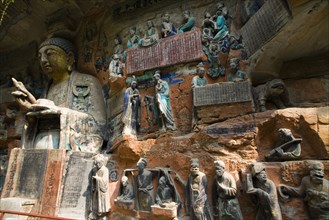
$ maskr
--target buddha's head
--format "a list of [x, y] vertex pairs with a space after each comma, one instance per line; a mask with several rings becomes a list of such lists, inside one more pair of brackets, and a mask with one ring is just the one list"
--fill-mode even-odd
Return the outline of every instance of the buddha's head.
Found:
[[40, 64], [42, 71], [54, 80], [59, 80], [65, 76], [70, 74], [73, 69], [75, 61], [75, 48], [73, 44], [69, 41], [65, 39], [61, 38], [53, 37], [55, 38], [50, 38], [44, 41], [39, 47], [39, 58]]

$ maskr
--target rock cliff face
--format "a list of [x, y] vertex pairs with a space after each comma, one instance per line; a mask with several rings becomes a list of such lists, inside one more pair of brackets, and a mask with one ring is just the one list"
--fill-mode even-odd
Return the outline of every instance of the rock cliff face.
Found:
[[[102, 152], [108, 159], [111, 211], [107, 217], [116, 220], [150, 219], [159, 220], [176, 219], [172, 209], [163, 209], [161, 215], [138, 210], [137, 199], [121, 206], [115, 199], [122, 194], [121, 176], [126, 175], [132, 185], [137, 198], [138, 175], [136, 163], [141, 158], [147, 158], [147, 167], [153, 175], [152, 183], [154, 192], [159, 188], [160, 175], [168, 175], [181, 200], [182, 207], [178, 209], [178, 219], [186, 220], [190, 219], [184, 206], [187, 200], [185, 189], [189, 177], [192, 157], [199, 159], [200, 169], [208, 179], [207, 192], [211, 211], [215, 210], [212, 190], [216, 173], [214, 161], [221, 160], [226, 164], [225, 171], [232, 175], [237, 185], [236, 193], [244, 220], [255, 219], [258, 208], [249, 194], [247, 177], [251, 172], [251, 165], [258, 162], [264, 165], [268, 177], [277, 187], [281, 184], [298, 187], [305, 176], [310, 174], [310, 164], [319, 160], [324, 166], [324, 178], [329, 179], [329, 104], [328, 27], [328, 2], [319, 0], [224, 1], [228, 13], [226, 26], [236, 42], [245, 43], [229, 49], [226, 44], [233, 43], [226, 39], [217, 43], [222, 47], [213, 54], [215, 58], [210, 59], [209, 45], [205, 44], [203, 24], [204, 12], [217, 13], [217, 2], [210, 0], [200, 1], [196, 0], [184, 1], [165, 0], [151, 1], [117, 1], [113, 4], [102, 1], [92, 1], [97, 7], [85, 16], [74, 42], [79, 46], [77, 68], [83, 72], [90, 73], [100, 79], [107, 104], [108, 140], [102, 147]], [[86, 217], [89, 211], [89, 189], [90, 171], [93, 166], [93, 154], [72, 151], [48, 149], [44, 151], [16, 149], [11, 153], [21, 159], [10, 158], [10, 164], [6, 154], [14, 148], [20, 148], [25, 112], [19, 112], [14, 100], [5, 96], [12, 89], [1, 83], [0, 112], [1, 125], [0, 130], [0, 191], [5, 178], [4, 171], [7, 165], [8, 171], [2, 197], [19, 197], [19, 193], [25, 193], [23, 180], [40, 181], [37, 187], [32, 186], [26, 187], [36, 201], [30, 204], [35, 212], [66, 217], [73, 216]], [[115, 36], [120, 34], [125, 50], [130, 26], [137, 26], [137, 34], [143, 37], [147, 20], [152, 20], [159, 32], [163, 13], [168, 12], [177, 28], [183, 23], [182, 12], [188, 8], [196, 19], [196, 27], [193, 31], [164, 39], [160, 39], [158, 43], [142, 49], [138, 47], [127, 50], [129, 58], [124, 65], [122, 78], [109, 78], [108, 66], [112, 56]], [[137, 81], [141, 102], [141, 129], [137, 135], [122, 135], [125, 92], [134, 76]], [[279, 109], [269, 99], [265, 101], [266, 111], [258, 113], [253, 88], [273, 79], [281, 79], [292, 106]], [[161, 67], [161, 79], [168, 83], [170, 101], [176, 130], [161, 131], [155, 107], [156, 82], [152, 75]], [[283, 143], [278, 131], [282, 128], [289, 129], [293, 137], [300, 140], [301, 153], [295, 157], [275, 162], [268, 162], [267, 155]], [[307, 203], [302, 199], [306, 196], [287, 202], [279, 199], [282, 219], [312, 219], [307, 210]], [[208, 83], [204, 90], [192, 89], [191, 82], [198, 73], [197, 64], [204, 62], [205, 77]], [[228, 82], [233, 68], [230, 64], [231, 58], [239, 58], [238, 69], [245, 73], [248, 79], [242, 82]], [[222, 75], [215, 77], [210, 74], [214, 63], [222, 68]], [[18, 111], [11, 118], [5, 111], [11, 108]], [[26, 69], [36, 69], [33, 59], [33, 65], [20, 65]], [[323, 201], [329, 201], [329, 195], [324, 195]], [[16, 60], [11, 55], [9, 64]], [[10, 69], [9, 74], [13, 71], [10, 65], [4, 69]], [[23, 163], [36, 165], [23, 167]], [[34, 75], [31, 80], [42, 78]], [[88, 8], [85, 1], [81, 7]], [[24, 55], [31, 49], [24, 49]], [[243, 37], [238, 39], [240, 30]], [[21, 53], [19, 49], [12, 54]], [[51, 204], [46, 202], [51, 197]], [[11, 186], [17, 187], [12, 191]]]

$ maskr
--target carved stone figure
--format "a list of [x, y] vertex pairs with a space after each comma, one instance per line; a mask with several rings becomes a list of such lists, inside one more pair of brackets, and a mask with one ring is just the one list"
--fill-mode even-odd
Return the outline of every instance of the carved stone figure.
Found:
[[28, 91], [22, 83], [12, 79], [17, 90], [12, 93], [16, 100], [23, 108], [27, 109], [28, 123], [23, 138], [23, 148], [62, 148], [91, 152], [99, 152], [102, 145], [103, 140], [106, 136], [106, 116], [105, 105], [101, 86], [98, 80], [94, 77], [90, 75], [80, 73], [74, 70], [75, 64], [75, 49], [72, 43], [62, 38], [49, 38], [40, 45], [39, 50], [40, 67], [51, 79], [45, 99], [36, 100], [34, 96]]
[[253, 201], [257, 206], [258, 208], [256, 216], [256, 220], [280, 220], [282, 219], [280, 207], [278, 202], [278, 198], [275, 184], [269, 179], [268, 179], [265, 171], [265, 167], [261, 164], [252, 164], [252, 176], [249, 174], [247, 174], [247, 193], [253, 195]]
[[140, 43], [141, 39], [136, 33], [136, 27], [132, 27], [129, 29], [130, 37], [130, 38], [127, 43], [127, 48], [132, 48], [140, 46]]
[[120, 58], [118, 54], [114, 54], [113, 57], [112, 61], [110, 63], [109, 68], [110, 78], [115, 78], [124, 76], [123, 75], [123, 64], [120, 60]]
[[191, 220], [213, 220], [210, 209], [208, 201], [207, 190], [207, 180], [206, 176], [203, 172], [199, 171], [199, 161], [196, 157], [191, 159], [190, 173], [186, 187], [185, 194], [185, 208], [187, 213], [189, 213]]
[[134, 135], [138, 133], [140, 129], [141, 121], [141, 97], [137, 88], [137, 81], [134, 77], [130, 84], [130, 87], [126, 89], [124, 99], [124, 112], [123, 119], [124, 127], [123, 134], [132, 134]]
[[121, 60], [122, 58], [124, 49], [123, 51], [123, 48], [122, 41], [120, 37], [117, 35], [114, 40], [115, 44], [115, 46], [113, 51], [113, 55], [117, 54]]
[[156, 28], [155, 27], [153, 21], [149, 20], [148, 22], [147, 20], [147, 31], [146, 31], [144, 36], [141, 40], [141, 46], [149, 46], [155, 44], [159, 39], [159, 35]]
[[266, 160], [271, 161], [277, 161], [294, 160], [299, 158], [301, 154], [301, 147], [300, 142], [301, 144], [302, 139], [298, 138], [295, 138], [292, 134], [291, 129], [281, 128], [279, 130], [280, 142], [277, 147], [272, 150], [266, 155], [265, 156]]
[[292, 187], [284, 185], [279, 185], [278, 190], [279, 188], [279, 194], [284, 200], [289, 200], [293, 197], [302, 197], [307, 206], [311, 219], [324, 220], [328, 219], [329, 213], [329, 181], [326, 179], [324, 179], [324, 165], [320, 162], [316, 161], [311, 163], [309, 167], [310, 169], [310, 175], [303, 177], [301, 183], [299, 187]]
[[133, 186], [129, 183], [128, 178], [127, 176], [122, 176], [121, 180], [121, 184], [122, 186], [120, 195], [117, 197], [117, 201], [123, 202], [128, 201], [130, 201], [134, 199], [134, 197]]
[[163, 22], [162, 22], [161, 26], [161, 30], [162, 38], [164, 38], [176, 35], [177, 33], [177, 32], [176, 28], [172, 22], [170, 22], [170, 17], [169, 13], [166, 13], [162, 15]]
[[214, 212], [215, 216], [220, 216], [220, 219], [225, 220], [241, 220], [243, 219], [238, 200], [237, 201], [236, 194], [237, 189], [235, 181], [232, 175], [226, 172], [225, 171], [225, 166], [224, 162], [219, 160], [214, 162], [216, 170], [216, 174], [214, 179], [213, 190], [213, 194]]
[[156, 93], [156, 101], [160, 112], [159, 116], [161, 120], [161, 130], [165, 130], [167, 129], [172, 130], [176, 130], [175, 122], [170, 102], [170, 92], [168, 83], [165, 81], [160, 79], [160, 72], [161, 71], [157, 70], [154, 75], [154, 77], [156, 81], [156, 89], [155, 87]]
[[192, 82], [192, 88], [199, 87], [199, 86], [203, 86], [207, 85], [207, 79], [203, 76], [205, 75], [205, 71], [203, 63], [202, 62], [197, 65], [197, 73], [198, 75], [193, 77]]
[[103, 155], [99, 154], [95, 156], [94, 161], [95, 166], [92, 170], [91, 175], [91, 194], [90, 209], [90, 213], [88, 217], [88, 219], [100, 219], [104, 220], [107, 219], [107, 214], [110, 210], [110, 205], [109, 182], [109, 171], [104, 164], [105, 164], [106, 160], [106, 159]]
[[159, 184], [157, 190], [156, 200], [156, 204], [160, 205], [162, 207], [166, 207], [166, 204], [173, 202], [174, 191], [173, 190], [167, 183], [165, 176], [161, 176], [159, 179]]
[[225, 67], [220, 64], [219, 51], [220, 49], [218, 43], [214, 42], [211, 42], [209, 46], [207, 55], [209, 63], [208, 75], [212, 78], [217, 78], [220, 76], [224, 76], [225, 74]]
[[139, 210], [147, 211], [151, 211], [151, 207], [154, 203], [154, 191], [152, 182], [153, 178], [153, 176], [152, 172], [146, 169], [145, 169], [147, 165], [147, 160], [144, 158], [140, 158], [138, 162], [137, 163], [138, 172], [137, 181], [137, 201]]
[[228, 77], [228, 81], [232, 82], [236, 82], [243, 81], [247, 79], [246, 77], [246, 73], [245, 72], [240, 70], [239, 68], [239, 64], [240, 60], [237, 58], [233, 58], [231, 59], [230, 60], [230, 72]]
[[195, 18], [190, 16], [190, 11], [187, 10], [183, 12], [183, 15], [185, 22], [179, 29], [179, 33], [182, 33], [193, 30], [193, 29], [195, 26]]
[[281, 79], [274, 79], [264, 84], [253, 87], [253, 95], [256, 106], [256, 111], [266, 111], [266, 102], [269, 101], [273, 103], [276, 107], [281, 109], [283, 108], [292, 106], [289, 100], [288, 93], [284, 83]]
[[228, 8], [225, 5], [223, 1], [221, 1], [217, 3], [216, 8], [217, 8], [216, 15], [219, 15], [224, 17], [226, 21], [225, 24], [229, 29], [231, 17], [229, 14]]
[[217, 41], [223, 40], [226, 36], [227, 38], [229, 34], [228, 27], [226, 25], [226, 21], [224, 15], [223, 16], [223, 11], [218, 11], [217, 14], [216, 22], [216, 26], [215, 31], [216, 33], [214, 37], [214, 40]]

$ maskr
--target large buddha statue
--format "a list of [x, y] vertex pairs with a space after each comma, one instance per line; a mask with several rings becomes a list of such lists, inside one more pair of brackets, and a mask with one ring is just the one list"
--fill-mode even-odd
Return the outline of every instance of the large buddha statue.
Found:
[[65, 39], [59, 38], [49, 38], [40, 45], [39, 50], [39, 57], [41, 69], [51, 79], [46, 93], [43, 99], [36, 100], [32, 94], [25, 88], [24, 84], [13, 79], [16, 90], [12, 93], [16, 100], [27, 112], [26, 116], [27, 120], [22, 138], [23, 148], [56, 149], [78, 150], [86, 152], [99, 152], [105, 136], [106, 114], [104, 99], [100, 83], [95, 77], [75, 71], [75, 49], [72, 43]]

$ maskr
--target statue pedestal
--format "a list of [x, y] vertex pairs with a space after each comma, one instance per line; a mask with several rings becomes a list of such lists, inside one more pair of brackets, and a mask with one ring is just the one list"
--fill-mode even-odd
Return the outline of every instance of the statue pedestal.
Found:
[[163, 207], [163, 208], [158, 205], [153, 205], [151, 206], [152, 214], [160, 216], [164, 216], [169, 217], [175, 219], [177, 216], [177, 204], [173, 202], [171, 203], [167, 203], [166, 207]]
[[134, 200], [119, 200], [115, 199], [114, 201], [115, 205], [124, 209], [131, 210], [135, 209], [134, 208]]

